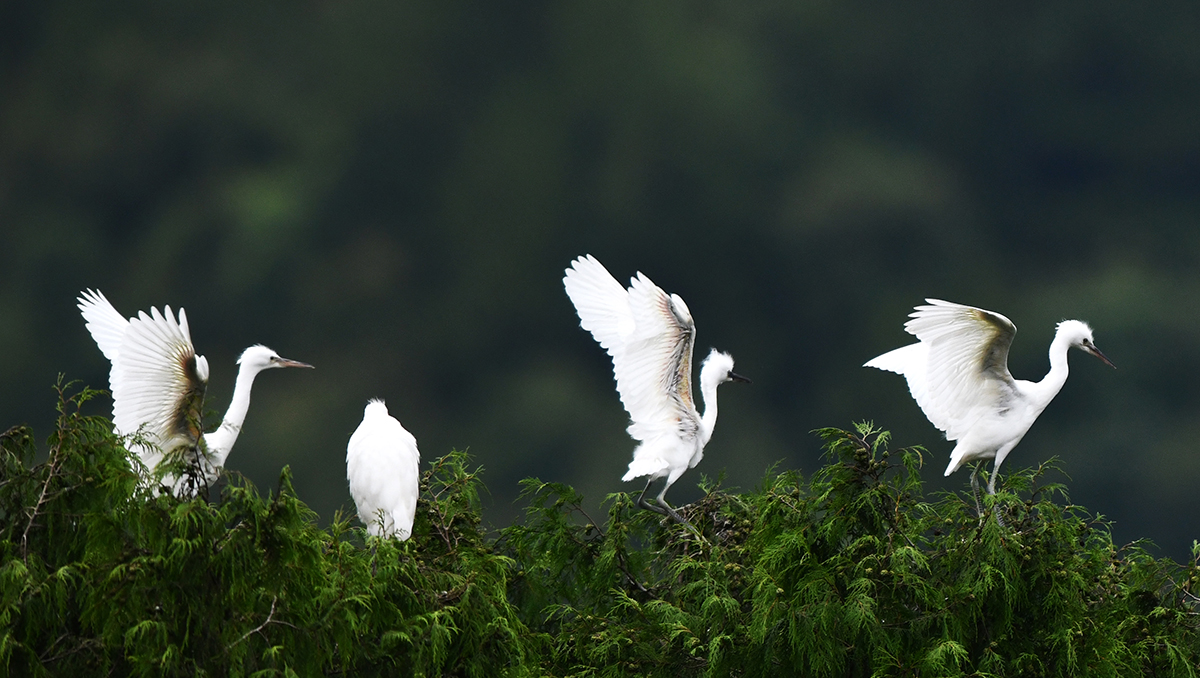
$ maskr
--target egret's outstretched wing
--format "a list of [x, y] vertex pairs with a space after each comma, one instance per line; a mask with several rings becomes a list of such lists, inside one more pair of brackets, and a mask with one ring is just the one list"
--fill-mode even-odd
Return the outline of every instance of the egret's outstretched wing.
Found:
[[[958, 440], [984, 413], [993, 413], [1015, 397], [1016, 389], [1007, 365], [1008, 351], [1017, 328], [1003, 315], [978, 308], [927, 298], [928, 305], [917, 306], [905, 326], [906, 330], [920, 339], [925, 352], [923, 369], [915, 374], [905, 371], [913, 396], [932, 423], [945, 432], [948, 440]], [[912, 350], [914, 358], [923, 349], [905, 347], [897, 351]]]
[[[181, 308], [177, 322], [168, 305], [164, 314], [153, 308], [148, 316], [144, 311], [129, 322], [110, 379], [114, 404], [113, 421], [118, 433], [128, 435], [141, 430], [164, 454], [180, 444], [196, 445], [201, 435], [202, 402], [208, 375], [207, 364], [203, 357], [196, 355], [191, 341], [185, 313]], [[158, 464], [157, 451], [140, 450], [144, 461], [151, 470]]]
[[387, 537], [395, 535], [402, 540], [408, 539], [411, 533], [419, 490], [419, 453], [416, 440], [397, 420], [389, 415], [382, 401], [373, 400], [367, 409], [362, 423], [350, 438], [347, 449], [347, 472], [350, 489], [361, 519], [366, 526], [369, 534]]
[[691, 392], [691, 365], [696, 329], [689, 310], [678, 295], [668, 295], [639, 271], [628, 292], [635, 321], [635, 331], [620, 354], [614, 356], [614, 370], [621, 399], [632, 419], [627, 432], [638, 441], [670, 433], [687, 439], [695, 435], [699, 422]]
[[566, 271], [563, 281], [567, 293], [577, 311], [583, 328], [589, 331], [601, 346], [611, 355], [620, 350], [634, 331], [635, 323], [629, 300], [629, 293], [592, 254], [577, 258]]
[[100, 291], [88, 289], [77, 298], [78, 306], [86, 323], [86, 327], [104, 355], [111, 363], [115, 363], [126, 331], [130, 322], [118, 312]]
[[668, 295], [643, 274], [638, 273], [628, 290], [624, 289], [593, 256], [577, 258], [566, 272], [563, 283], [581, 319], [581, 323], [612, 356], [618, 392], [632, 422], [628, 430], [632, 437], [642, 441], [670, 432], [693, 435], [699, 422], [691, 394], [690, 374], [695, 331], [690, 313], [680, 296]]

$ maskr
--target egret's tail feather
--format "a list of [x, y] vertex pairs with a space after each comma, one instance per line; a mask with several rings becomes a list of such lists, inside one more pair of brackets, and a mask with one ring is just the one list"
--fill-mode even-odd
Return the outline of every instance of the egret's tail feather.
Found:
[[640, 459], [635, 458], [629, 465], [628, 470], [622, 477], [622, 481], [629, 481], [638, 477], [666, 475], [668, 468], [667, 463], [660, 458]]
[[952, 452], [950, 461], [944, 474], [946, 476], [950, 475], [960, 468], [965, 463], [964, 452], [957, 446]]

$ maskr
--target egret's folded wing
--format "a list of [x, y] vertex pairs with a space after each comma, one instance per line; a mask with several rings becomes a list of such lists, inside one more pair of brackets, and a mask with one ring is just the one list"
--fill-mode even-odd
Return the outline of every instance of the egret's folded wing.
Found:
[[980, 416], [1000, 406], [1016, 392], [1013, 379], [1007, 368], [1007, 356], [1016, 328], [1009, 319], [1000, 314], [976, 308], [928, 298], [929, 305], [916, 307], [905, 327], [928, 347], [923, 387], [923, 397], [916, 398], [930, 421], [946, 432], [948, 439], [955, 440], [965, 434]]
[[166, 452], [178, 441], [195, 444], [201, 436], [201, 411], [206, 379], [197, 368], [197, 359], [190, 337], [185, 312], [181, 308], [177, 322], [168, 305], [164, 315], [152, 307], [150, 316], [143, 312], [130, 321], [112, 371], [111, 386], [114, 403], [114, 423], [118, 434], [132, 434], [142, 428], [150, 440]]
[[106, 358], [112, 363], [116, 362], [119, 351], [125, 333], [130, 321], [121, 316], [101, 292], [89, 289], [83, 292], [76, 300], [89, 332]]
[[[401, 540], [408, 539], [411, 533], [419, 490], [419, 453], [416, 440], [395, 418], [386, 415], [372, 422], [365, 420], [351, 437], [347, 450], [347, 468], [350, 489], [361, 519], [368, 527], [369, 533], [384, 536], [398, 536]], [[383, 510], [383, 526], [379, 525], [379, 510]]]
[[644, 440], [674, 432], [685, 437], [694, 435], [699, 423], [691, 393], [691, 365], [695, 335], [694, 323], [684, 301], [676, 295], [669, 296], [642, 273], [637, 273], [629, 290], [630, 307], [635, 321], [634, 333], [627, 341], [623, 350], [614, 355], [614, 370], [621, 399], [632, 420], [628, 431], [635, 439]]
[[580, 318], [582, 327], [590, 332], [600, 345], [611, 355], [620, 350], [629, 336], [634, 332], [634, 320], [627, 290], [617, 282], [599, 261], [590, 255], [577, 258], [566, 271], [563, 281], [566, 291]]

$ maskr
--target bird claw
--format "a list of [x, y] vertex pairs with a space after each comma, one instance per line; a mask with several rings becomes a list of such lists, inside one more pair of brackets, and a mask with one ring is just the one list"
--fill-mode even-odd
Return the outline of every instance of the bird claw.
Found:
[[664, 506], [666, 509], [666, 514], [677, 523], [684, 525], [694, 530], [697, 529], [681, 516], [672, 508], [664, 502]]
[[699, 529], [697, 528], [684, 518], [674, 509], [663, 500], [659, 499], [660, 502], [665, 510], [663, 513], [668, 516], [677, 523], [684, 526], [697, 536], [703, 538], [703, 536]]
[[700, 537], [701, 532], [693, 525], [685, 519], [674, 509], [661, 498], [657, 500], [661, 505], [655, 505], [646, 500], [644, 491], [638, 498], [637, 505], [641, 508], [668, 517], [678, 524], [683, 525]]
[[637, 504], [640, 508], [654, 512], [663, 515], [671, 515], [661, 507], [653, 505], [647, 501], [644, 496], [639, 496]]

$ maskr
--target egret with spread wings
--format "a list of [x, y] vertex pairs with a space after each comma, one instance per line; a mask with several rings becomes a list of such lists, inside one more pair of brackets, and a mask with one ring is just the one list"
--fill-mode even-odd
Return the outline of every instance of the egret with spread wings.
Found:
[[[1095, 345], [1091, 328], [1080, 320], [1061, 321], [1049, 349], [1050, 371], [1040, 382], [1013, 379], [1007, 366], [1008, 352], [1017, 328], [1008, 318], [996, 312], [929, 298], [928, 305], [916, 306], [904, 328], [920, 340], [867, 361], [864, 365], [904, 375], [912, 395], [929, 420], [952, 441], [958, 441], [944, 475], [949, 475], [969, 461], [995, 459], [987, 491], [994, 495], [1000, 465], [1063, 386], [1068, 376], [1068, 349], [1075, 347], [1115, 367]], [[976, 469], [970, 478], [977, 493]]]
[[371, 535], [407, 540], [411, 534], [419, 491], [420, 457], [415, 437], [390, 415], [383, 400], [373, 399], [366, 405], [363, 421], [350, 438], [347, 449], [347, 472], [349, 487], [360, 518]]
[[130, 436], [140, 433], [145, 441], [129, 445], [152, 473], [165, 458], [181, 454], [188, 471], [182, 478], [166, 474], [162, 481], [178, 496], [194, 496], [215, 481], [238, 436], [247, 413], [253, 381], [260, 371], [272, 368], [313, 366], [284, 358], [260, 344], [247, 348], [237, 360], [240, 365], [230, 405], [217, 431], [202, 433], [203, 400], [209, 375], [208, 361], [194, 350], [185, 312], [180, 307], [177, 320], [168, 305], [161, 314], [157, 308], [126, 320], [99, 291], [86, 290], [77, 300], [87, 328], [104, 355], [111, 361], [110, 388], [113, 399], [113, 421], [116, 434]]
[[[631, 419], [627, 432], [639, 443], [622, 481], [647, 476], [647, 483], [637, 501], [640, 507], [669, 516], [677, 522], [686, 523], [664, 499], [667, 490], [686, 470], [697, 465], [712, 434], [717, 416], [717, 386], [728, 381], [750, 381], [733, 372], [733, 358], [714, 349], [705, 360], [700, 375], [700, 388], [705, 408], [702, 416], [693, 402], [691, 380], [695, 325], [686, 304], [677, 294], [668, 295], [640, 271], [631, 281], [629, 289], [624, 288], [595, 257], [588, 255], [577, 258], [565, 272], [564, 285], [584, 327], [613, 358], [614, 373], [620, 398]], [[657, 497], [657, 507], [647, 502], [644, 496], [655, 479], [666, 477], [665, 485]]]

